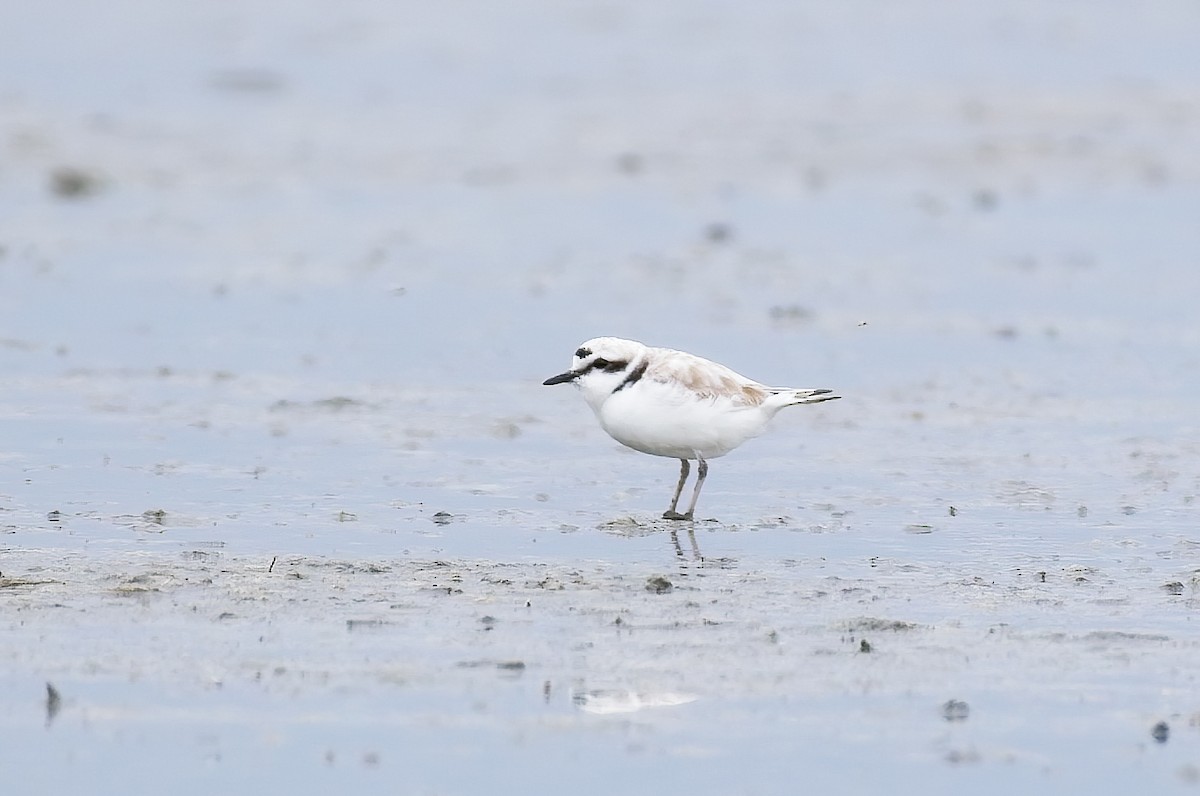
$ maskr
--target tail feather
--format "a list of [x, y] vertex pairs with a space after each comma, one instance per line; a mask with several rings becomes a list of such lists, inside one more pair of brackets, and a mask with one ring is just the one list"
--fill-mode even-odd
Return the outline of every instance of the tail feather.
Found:
[[783, 400], [781, 406], [786, 406], [802, 404], [810, 404], [839, 399], [842, 396], [833, 395], [831, 389], [810, 389], [772, 388], [771, 393]]

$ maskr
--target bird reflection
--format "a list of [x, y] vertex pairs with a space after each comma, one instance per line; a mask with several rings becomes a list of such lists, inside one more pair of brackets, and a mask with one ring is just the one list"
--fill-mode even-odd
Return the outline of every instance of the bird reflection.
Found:
[[[691, 561], [702, 563], [704, 560], [699, 548], [695, 535], [694, 528], [688, 528], [687, 533], [691, 549]], [[686, 562], [690, 560], [686, 555], [680, 541], [678, 532], [675, 528], [670, 531], [670, 537], [675, 551], [676, 557], [681, 561]]]

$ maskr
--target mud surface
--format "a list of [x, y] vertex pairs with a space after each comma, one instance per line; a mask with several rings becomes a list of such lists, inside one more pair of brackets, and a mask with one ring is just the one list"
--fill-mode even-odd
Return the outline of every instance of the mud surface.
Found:
[[[1200, 270], [1200, 70], [1193, 5], [1163, 0], [1130, 12], [1091, 3], [894, 6], [456, 4], [403, 11], [367, 3], [215, 6], [39, 3], [10, 9], [0, 30], [0, 671], [0, 770], [27, 791], [216, 792], [586, 793], [1169, 792], [1200, 788], [1200, 463]], [[835, 388], [844, 400], [782, 412], [766, 436], [713, 463], [694, 525], [662, 521], [677, 464], [619, 449], [569, 388], [542, 388], [584, 338], [622, 335], [705, 354], [764, 382]]]

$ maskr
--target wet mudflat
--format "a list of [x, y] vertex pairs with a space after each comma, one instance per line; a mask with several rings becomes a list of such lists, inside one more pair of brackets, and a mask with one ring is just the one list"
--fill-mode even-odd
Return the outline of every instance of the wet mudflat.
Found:
[[[21, 9], [0, 34], [0, 535], [0, 769], [28, 790], [513, 793], [563, 786], [580, 793], [1011, 792], [1171, 792], [1200, 788], [1200, 509], [1200, 331], [1194, 300], [1200, 293], [1200, 121], [1194, 8], [1164, 1], [1129, 17], [1091, 4], [956, 10], [914, 1], [885, 19], [870, 5], [568, 9], [534, 2], [496, 7], [405, 13], [364, 4], [141, 9], [116, 6], [64, 29], [51, 2]], [[604, 436], [572, 390], [542, 388], [582, 339], [619, 334], [708, 355], [765, 382], [836, 388], [844, 400], [783, 412], [766, 436], [713, 463], [695, 524], [661, 521], [677, 464], [624, 451]]]
[[[723, 459], [701, 522], [680, 524], [655, 518], [675, 475], [670, 462], [620, 454], [570, 401], [495, 438], [485, 431], [538, 397], [535, 387], [496, 391], [496, 415], [462, 423], [423, 418], [442, 432], [412, 449], [369, 442], [412, 410], [404, 397], [375, 394], [375, 408], [291, 407], [288, 434], [272, 436], [278, 405], [193, 407], [182, 414], [239, 414], [253, 418], [206, 457], [186, 445], [128, 443], [107, 462], [73, 463], [68, 441], [30, 438], [4, 512], [6, 757], [37, 790], [81, 785], [119, 766], [135, 791], [186, 778], [183, 787], [345, 787], [427, 793], [514, 792], [562, 776], [586, 791], [782, 792], [799, 779], [823, 789], [879, 789], [901, 781], [943, 793], [960, 789], [1189, 787], [1196, 781], [1195, 616], [1200, 596], [1191, 483], [1148, 471], [1165, 453], [1142, 439], [1089, 459], [1095, 475], [1055, 457], [1043, 464], [998, 442], [986, 456], [950, 455], [962, 432], [937, 420], [889, 422], [891, 445], [923, 452], [903, 469], [846, 452], [880, 431], [831, 421], [837, 405], [775, 428], [740, 457]], [[80, 427], [115, 445], [122, 435], [104, 436], [105, 414], [80, 409]], [[1022, 428], [1041, 439], [1056, 425], [1030, 418]], [[438, 392], [442, 399], [468, 402], [465, 390]]]
[[[1128, 787], [1149, 781], [1168, 787], [1195, 780], [1192, 660], [1199, 644], [1187, 625], [1196, 601], [1146, 581], [1164, 576], [1146, 561], [1096, 566], [1026, 557], [991, 567], [885, 559], [850, 561], [809, 557], [762, 563], [646, 555], [647, 561], [543, 562], [412, 558], [246, 557], [196, 550], [167, 553], [8, 555], [23, 576], [6, 580], [9, 694], [7, 756], [29, 768], [32, 787], [62, 786], [107, 771], [112, 759], [136, 758], [139, 789], [190, 772], [195, 788], [300, 777], [303, 783], [396, 786], [415, 792], [474, 792], [501, 775], [501, 789], [533, 787], [547, 774], [577, 779], [595, 793], [616, 786], [639, 792], [693, 785], [705, 790], [769, 791], [798, 777], [824, 788], [878, 788], [898, 778], [946, 791], [967, 786], [1000, 793], [998, 779], [1031, 787]], [[62, 700], [51, 709], [41, 690], [50, 676]], [[1154, 738], [1157, 724], [1176, 737]]]

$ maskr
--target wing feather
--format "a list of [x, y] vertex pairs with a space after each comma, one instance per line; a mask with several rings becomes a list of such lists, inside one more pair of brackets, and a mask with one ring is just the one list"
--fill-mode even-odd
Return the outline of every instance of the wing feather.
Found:
[[645, 377], [667, 385], [676, 384], [683, 390], [702, 400], [727, 399], [735, 404], [749, 407], [762, 405], [769, 393], [769, 388], [745, 377], [725, 366], [688, 353], [666, 349], [657, 349], [651, 358], [652, 364], [648, 367]]

